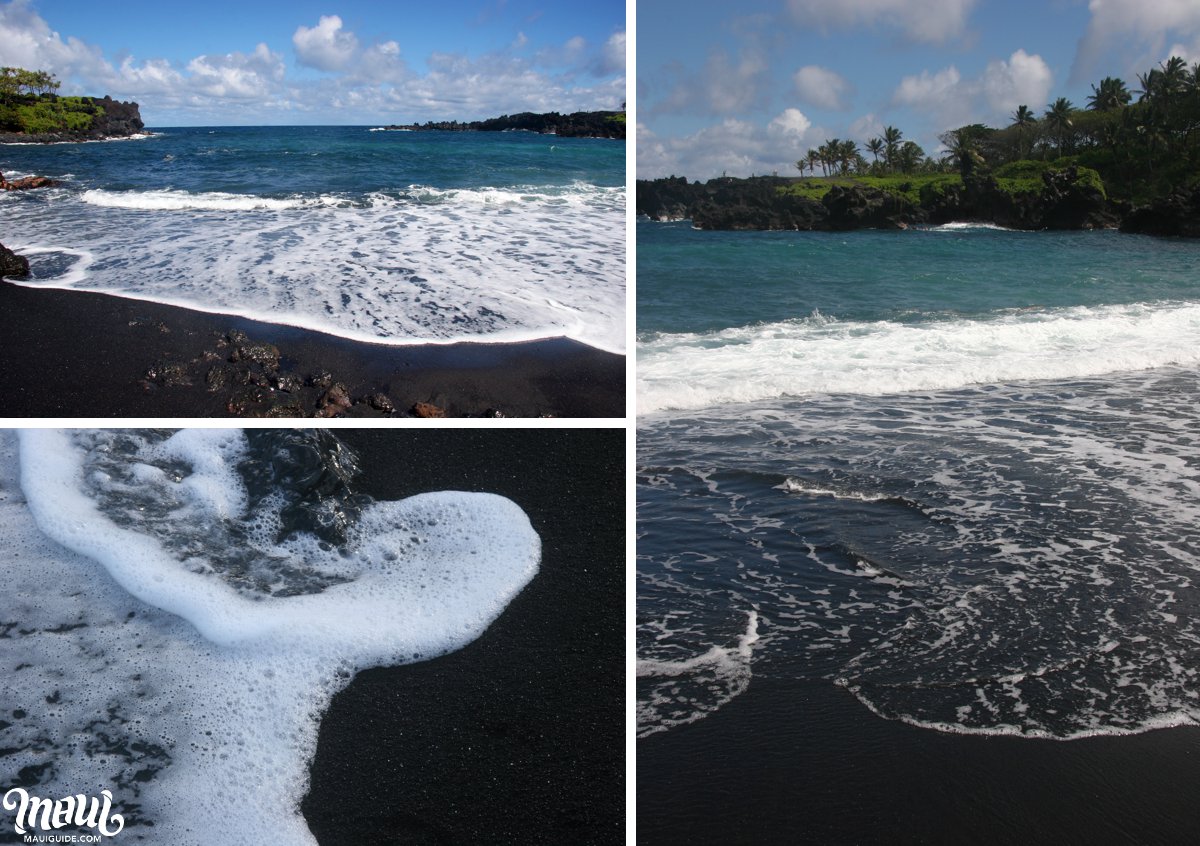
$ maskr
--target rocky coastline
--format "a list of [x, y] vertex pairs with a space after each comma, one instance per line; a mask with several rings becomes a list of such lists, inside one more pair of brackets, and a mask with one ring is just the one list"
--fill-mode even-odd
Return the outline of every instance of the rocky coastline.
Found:
[[0, 132], [0, 144], [23, 143], [55, 143], [96, 141], [131, 137], [143, 133], [145, 129], [137, 102], [116, 101], [107, 95], [103, 98], [82, 98], [98, 109], [88, 129], [82, 130], [65, 130], [45, 133]]
[[556, 112], [540, 113], [525, 112], [481, 121], [464, 122], [454, 121], [429, 121], [424, 124], [390, 125], [383, 129], [399, 131], [524, 131], [568, 137], [626, 139], [625, 113], [616, 111], [595, 111], [591, 112], [578, 112], [564, 115]]
[[818, 200], [787, 190], [801, 180], [779, 177], [721, 178], [699, 183], [677, 176], [636, 182], [636, 214], [656, 221], [689, 220], [700, 230], [762, 230], [841, 231], [868, 228], [897, 230], [919, 225], [939, 225], [951, 222], [981, 222], [1019, 230], [1072, 230], [1119, 229], [1123, 232], [1163, 236], [1200, 237], [1200, 187], [1183, 189], [1139, 207], [1107, 198], [1103, 190], [1078, 167], [1045, 170], [1040, 190], [1015, 192], [1002, 189], [993, 176], [970, 175], [959, 184], [922, 191], [919, 202], [873, 186], [835, 184]]

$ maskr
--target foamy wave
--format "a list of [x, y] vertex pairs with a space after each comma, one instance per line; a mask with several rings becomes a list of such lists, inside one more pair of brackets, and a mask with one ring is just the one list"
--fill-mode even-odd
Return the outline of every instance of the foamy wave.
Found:
[[705, 652], [686, 659], [666, 660], [639, 658], [636, 665], [637, 678], [650, 681], [650, 688], [637, 699], [637, 737], [643, 737], [702, 719], [745, 691], [752, 677], [751, 664], [754, 644], [758, 642], [758, 612], [748, 612], [746, 629], [734, 647], [713, 646]]
[[279, 199], [219, 192], [194, 193], [170, 189], [154, 191], [126, 191], [120, 192], [94, 189], [84, 192], [81, 198], [85, 203], [97, 206], [136, 210], [206, 210], [217, 211], [278, 210], [298, 208], [307, 202], [299, 198]]
[[966, 221], [964, 222], [951, 222], [937, 226], [929, 227], [927, 231], [940, 232], [958, 232], [978, 230], [986, 230], [1010, 232], [1022, 230], [1013, 230], [991, 223]]
[[791, 396], [844, 393], [873, 395], [926, 390], [945, 390], [986, 383], [1093, 376], [1105, 373], [1151, 369], [1172, 364], [1200, 364], [1200, 351], [1194, 340], [1200, 332], [1200, 304], [1178, 302], [1082, 307], [1055, 310], [1004, 312], [983, 320], [962, 319], [912, 325], [884, 321], [868, 323], [813, 318], [729, 329], [705, 334], [663, 334], [638, 344], [638, 406], [640, 414], [672, 409], [683, 410]]

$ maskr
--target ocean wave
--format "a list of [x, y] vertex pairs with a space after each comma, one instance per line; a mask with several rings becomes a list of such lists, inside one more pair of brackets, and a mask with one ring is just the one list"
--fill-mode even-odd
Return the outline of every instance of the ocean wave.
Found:
[[701, 408], [793, 396], [842, 393], [874, 395], [961, 388], [975, 384], [1089, 376], [1200, 362], [1200, 351], [1193, 342], [1200, 330], [1200, 303], [1161, 302], [1038, 310], [1004, 310], [979, 319], [958, 318], [920, 324], [841, 321], [823, 316], [702, 333], [657, 334], [638, 343], [638, 413]]
[[375, 192], [362, 197], [332, 195], [271, 197], [221, 192], [192, 192], [176, 189], [115, 191], [102, 189], [86, 190], [79, 198], [88, 205], [111, 208], [150, 211], [283, 211], [297, 209], [338, 208], [388, 208], [414, 204], [458, 204], [480, 207], [492, 207], [541, 204], [578, 206], [601, 205], [624, 205], [624, 188], [576, 184], [559, 188], [543, 186], [516, 186], [508, 188], [445, 189], [416, 185], [390, 192]]

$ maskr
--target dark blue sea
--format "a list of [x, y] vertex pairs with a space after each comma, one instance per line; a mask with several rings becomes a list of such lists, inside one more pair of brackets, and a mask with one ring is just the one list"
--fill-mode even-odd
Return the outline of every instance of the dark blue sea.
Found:
[[625, 144], [619, 140], [562, 138], [521, 132], [404, 132], [372, 127], [198, 127], [155, 130], [140, 138], [80, 144], [0, 146], [0, 167], [8, 177], [40, 173], [63, 181], [61, 188], [0, 195], [0, 229], [5, 244], [31, 258], [34, 285], [96, 291], [319, 330], [353, 339], [392, 344], [525, 340], [565, 336], [602, 349], [623, 353], [625, 321]]
[[964, 224], [902, 232], [802, 233], [720, 233], [642, 221], [638, 225], [637, 649], [638, 730], [644, 744], [702, 727], [760, 687], [801, 684], [842, 698], [874, 719], [903, 722], [927, 732], [1059, 739], [1131, 734], [1200, 721], [1200, 243], [1103, 232], [1028, 233]]

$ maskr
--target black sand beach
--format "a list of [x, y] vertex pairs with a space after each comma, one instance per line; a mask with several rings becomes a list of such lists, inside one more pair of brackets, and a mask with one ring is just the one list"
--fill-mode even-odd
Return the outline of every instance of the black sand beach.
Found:
[[1200, 777], [1200, 730], [1191, 727], [1159, 730], [1133, 736], [1087, 738], [1068, 742], [942, 733], [876, 717], [844, 690], [829, 685], [756, 677], [745, 693], [698, 722], [638, 741], [637, 842], [646, 844], [801, 843], [824, 844], [1173, 844], [1200, 840], [1200, 821], [1191, 787]]
[[[279, 371], [303, 379], [323, 372], [344, 385], [353, 401], [378, 393], [386, 394], [397, 416], [409, 416], [417, 402], [436, 406], [448, 416], [563, 417], [620, 417], [625, 415], [625, 358], [562, 339], [513, 344], [464, 344], [397, 347], [356, 342], [316, 332], [94, 293], [30, 288], [0, 282], [0, 310], [5, 320], [0, 387], [4, 417], [209, 417], [242, 416], [314, 414], [326, 389], [309, 384], [284, 393], [264, 384], [206, 383], [207, 372], [229, 354], [219, 340], [233, 331], [241, 331], [254, 343], [275, 345], [281, 355]], [[382, 416], [385, 412], [359, 401], [344, 412], [348, 416]]]
[[485, 490], [510, 497], [525, 510], [543, 541], [540, 573], [479, 639], [461, 650], [428, 662], [363, 672], [337, 697], [322, 721], [310, 792], [302, 806], [310, 827], [322, 845], [499, 843], [602, 844], [625, 843], [624, 756], [624, 429], [485, 431], [341, 430], [337, 434], [360, 454], [365, 470], [358, 489], [377, 497], [395, 498], [433, 489]]

